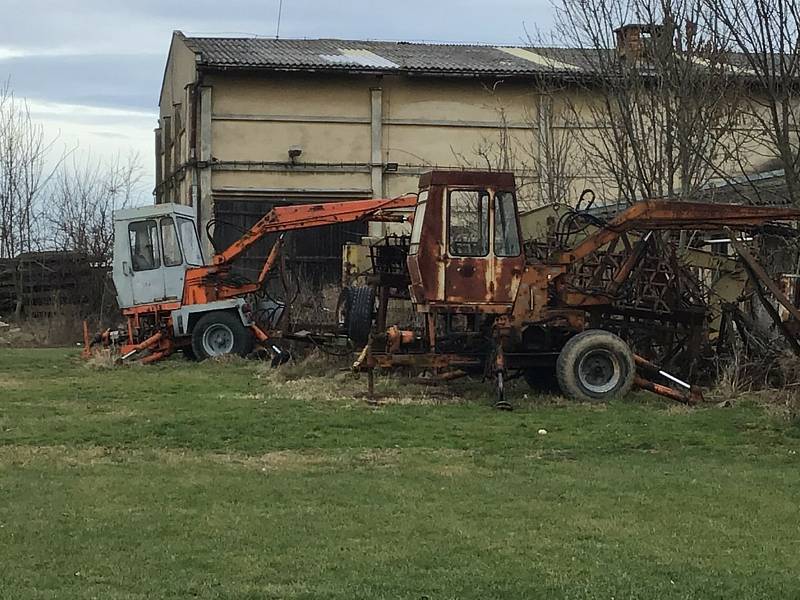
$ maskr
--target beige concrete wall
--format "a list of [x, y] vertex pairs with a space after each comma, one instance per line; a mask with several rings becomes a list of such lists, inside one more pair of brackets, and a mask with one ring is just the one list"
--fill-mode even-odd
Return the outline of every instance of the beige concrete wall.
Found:
[[289, 162], [288, 147], [300, 146], [303, 151], [298, 163], [367, 163], [370, 157], [369, 135], [371, 130], [368, 124], [281, 122], [273, 122], [253, 120], [224, 120], [214, 116], [212, 129], [214, 157], [220, 161]]
[[[189, 158], [189, 145], [191, 122], [190, 99], [187, 87], [195, 81], [195, 55], [178, 36], [174, 36], [167, 59], [159, 103], [159, 122], [155, 135], [161, 136], [161, 155], [155, 159], [161, 163], [156, 170], [162, 174], [162, 181], [157, 181], [157, 200], [177, 202], [183, 204], [191, 204], [191, 188], [192, 180], [190, 174], [182, 173], [161, 189], [160, 185], [164, 179], [169, 179]], [[170, 145], [163, 143], [167, 140], [165, 126], [168, 121], [170, 129], [169, 136]], [[169, 160], [165, 157], [169, 152]]]
[[[381, 159], [383, 163], [395, 162], [406, 168], [421, 171], [436, 166], [464, 166], [465, 160], [481, 160], [474, 153], [489, 140], [493, 140], [498, 133], [497, 101], [487, 89], [491, 84], [474, 80], [450, 81], [431, 78], [418, 81], [397, 77], [328, 77], [310, 74], [267, 74], [256, 76], [218, 74], [206, 77], [205, 83], [213, 87], [213, 156], [219, 161], [289, 162], [287, 152], [289, 146], [300, 145], [304, 151], [297, 163], [348, 163], [355, 167], [369, 164], [371, 150], [370, 89], [380, 86], [383, 94]], [[515, 131], [513, 144], [524, 138], [524, 144], [531, 145], [534, 140], [524, 117], [530, 107], [523, 104], [533, 97], [524, 84], [517, 84], [511, 93], [503, 94], [503, 101], [512, 105], [505, 109]], [[263, 172], [263, 188], [273, 188], [274, 172]], [[307, 187], [307, 173], [297, 168], [296, 175], [300, 187]], [[388, 174], [384, 178], [407, 180], [409, 176]], [[399, 189], [406, 190], [408, 185], [404, 180]], [[398, 187], [388, 183], [385, 191]]]

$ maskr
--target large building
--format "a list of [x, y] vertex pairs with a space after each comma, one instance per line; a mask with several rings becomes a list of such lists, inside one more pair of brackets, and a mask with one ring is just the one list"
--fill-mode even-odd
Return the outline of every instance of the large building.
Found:
[[[202, 226], [216, 218], [214, 237], [223, 244], [275, 204], [347, 198], [390, 197], [415, 190], [419, 173], [436, 166], [492, 166], [503, 154], [506, 168], [537, 150], [537, 137], [547, 135], [549, 102], [542, 101], [541, 83], [546, 80], [562, 81], [574, 76], [579, 57], [560, 50], [558, 57], [526, 48], [329, 40], [282, 40], [255, 38], [194, 38], [175, 31], [166, 67], [160, 99], [160, 122], [156, 132], [157, 202], [172, 201], [195, 206]], [[364, 231], [352, 225], [306, 239], [306, 247], [295, 247], [295, 254], [310, 261], [338, 260], [340, 242]], [[527, 179], [528, 199], [543, 196], [530, 173], [517, 173]], [[504, 131], [514, 131], [512, 147], [495, 148]]]
[[[195, 206], [205, 242], [225, 246], [276, 204], [324, 201], [341, 198], [391, 197], [415, 191], [419, 174], [433, 167], [480, 167], [515, 171], [522, 205], [555, 200], [575, 201], [583, 188], [592, 187], [600, 199], [615, 199], [619, 189], [608, 172], [594, 172], [585, 152], [570, 152], [568, 161], [551, 157], [572, 140], [608, 136], [591, 111], [600, 98], [590, 85], [592, 68], [581, 50], [333, 40], [283, 40], [260, 38], [195, 38], [174, 32], [160, 95], [160, 117], [156, 135], [156, 202], [176, 202]], [[354, 224], [326, 228], [311, 235], [295, 236], [290, 251], [294, 260], [319, 266], [330, 265], [329, 274], [338, 272], [341, 244], [366, 234], [366, 227]], [[617, 53], [641, 52], [643, 25], [619, 28]], [[262, 256], [267, 252], [264, 244], [253, 253]]]

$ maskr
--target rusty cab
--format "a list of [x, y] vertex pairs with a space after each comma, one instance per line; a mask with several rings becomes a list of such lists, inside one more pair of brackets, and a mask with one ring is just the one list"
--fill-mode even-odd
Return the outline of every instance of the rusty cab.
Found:
[[[553, 351], [526, 353], [520, 336], [506, 328], [502, 334], [496, 327], [498, 318], [511, 313], [525, 265], [514, 177], [512, 173], [475, 171], [433, 171], [421, 175], [418, 198], [407, 248], [405, 282], [416, 316], [416, 327], [402, 329], [396, 325], [386, 326], [386, 302], [401, 288], [394, 273], [377, 272], [374, 280], [378, 301], [374, 333], [357, 364], [363, 368], [407, 366], [430, 370], [447, 378], [468, 374], [485, 374], [496, 379], [500, 406], [508, 407], [503, 397], [504, 374], [512, 369], [532, 377], [553, 372], [554, 356]], [[353, 320], [371, 318], [373, 311], [353, 305], [349, 314], [350, 330], [368, 331], [366, 326], [354, 327]], [[362, 291], [351, 291], [351, 297], [369, 303], [374, 296]]]

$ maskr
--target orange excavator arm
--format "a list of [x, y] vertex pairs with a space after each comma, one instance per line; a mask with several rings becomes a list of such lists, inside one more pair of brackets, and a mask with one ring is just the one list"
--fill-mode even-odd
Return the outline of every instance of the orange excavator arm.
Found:
[[[183, 300], [184, 304], [199, 304], [241, 296], [258, 291], [267, 279], [277, 260], [283, 244], [283, 234], [287, 232], [335, 224], [364, 221], [403, 222], [408, 217], [393, 211], [416, 207], [417, 195], [407, 195], [392, 199], [352, 200], [280, 207], [274, 208], [263, 217], [240, 238], [224, 250], [215, 255], [210, 265], [188, 269], [186, 273]], [[281, 234], [269, 254], [256, 281], [246, 283], [230, 281], [224, 275], [230, 271], [233, 262], [247, 250], [265, 236], [274, 233]]]
[[366, 220], [370, 221], [403, 222], [406, 217], [390, 212], [400, 209], [414, 208], [418, 199], [415, 194], [391, 199], [351, 200], [323, 203], [280, 207], [274, 208], [263, 217], [240, 238], [213, 258], [213, 264], [218, 265], [230, 263], [266, 235], [335, 224]]
[[568, 264], [581, 259], [602, 247], [624, 233], [635, 230], [719, 230], [726, 226], [732, 229], [748, 229], [760, 226], [773, 221], [792, 220], [800, 220], [800, 210], [794, 208], [669, 201], [643, 201], [634, 204], [596, 232], [586, 238], [573, 249], [560, 254], [557, 263]]

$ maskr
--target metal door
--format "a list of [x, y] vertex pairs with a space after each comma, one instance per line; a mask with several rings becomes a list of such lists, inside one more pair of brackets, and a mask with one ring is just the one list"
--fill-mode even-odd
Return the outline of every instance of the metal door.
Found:
[[130, 263], [123, 263], [122, 268], [123, 276], [130, 284], [134, 305], [160, 301], [165, 298], [165, 285], [164, 274], [162, 270], [161, 251], [159, 240], [158, 222], [154, 219], [148, 219], [129, 222], [127, 228]]
[[491, 302], [493, 288], [490, 248], [490, 196], [488, 190], [474, 189], [448, 189], [445, 205], [445, 223], [447, 223], [447, 252], [445, 262], [445, 301], [453, 303], [477, 304]]

